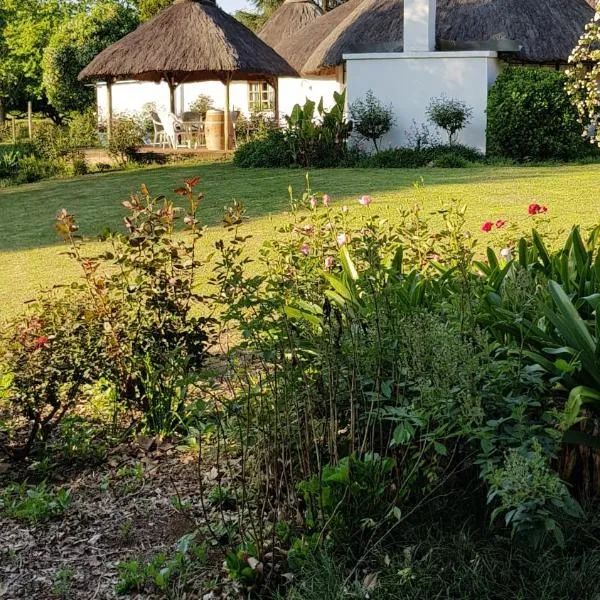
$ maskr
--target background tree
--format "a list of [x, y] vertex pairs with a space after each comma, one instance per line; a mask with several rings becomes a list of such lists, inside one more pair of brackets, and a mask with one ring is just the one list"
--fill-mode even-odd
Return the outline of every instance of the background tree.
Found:
[[61, 24], [50, 39], [43, 57], [43, 87], [49, 102], [58, 112], [82, 111], [93, 105], [95, 97], [95, 89], [77, 79], [80, 71], [100, 52], [109, 45], [115, 42], [134, 29], [138, 24], [138, 16], [134, 9], [115, 0], [101, 0], [88, 11], [81, 12]]
[[174, 0], [138, 0], [139, 17], [141, 22], [148, 20], [159, 12], [164, 8], [171, 5]]
[[[268, 19], [278, 7], [282, 5], [285, 0], [251, 0], [256, 10], [244, 11], [237, 11], [234, 16], [251, 30], [255, 31], [259, 31]], [[316, 4], [320, 6], [325, 13], [331, 10], [347, 0], [314, 0]]]
[[448, 134], [448, 143], [453, 144], [456, 140], [457, 133], [465, 127], [471, 120], [473, 109], [464, 102], [456, 99], [450, 99], [442, 96], [438, 98], [432, 98], [426, 109], [426, 115], [429, 121], [444, 131]]
[[596, 13], [594, 19], [588, 24], [576, 47], [569, 58], [570, 67], [566, 72], [567, 80], [566, 89], [579, 115], [580, 121], [584, 128], [583, 134], [592, 143], [600, 146], [600, 89], [598, 83], [600, 79], [600, 0], [596, 4]]
[[32, 100], [36, 108], [56, 120], [61, 120], [55, 109], [47, 102], [42, 83], [42, 58], [44, 50], [53, 32], [65, 18], [71, 16], [78, 7], [67, 0], [3, 0], [0, 4], [0, 64], [0, 95], [7, 110], [25, 110], [27, 101]]
[[372, 142], [377, 153], [379, 150], [379, 141], [385, 134], [389, 132], [395, 122], [394, 112], [391, 105], [387, 106], [376, 98], [372, 90], [369, 90], [363, 98], [356, 99], [350, 106], [350, 111], [353, 122], [354, 130], [365, 139]]

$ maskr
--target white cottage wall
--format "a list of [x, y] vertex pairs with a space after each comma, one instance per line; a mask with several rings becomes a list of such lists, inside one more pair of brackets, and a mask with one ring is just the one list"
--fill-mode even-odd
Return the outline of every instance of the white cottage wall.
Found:
[[500, 71], [500, 63], [495, 52], [483, 51], [462, 51], [458, 52], [443, 52], [355, 54], [345, 56], [348, 103], [362, 97], [370, 90], [383, 104], [392, 104], [396, 118], [396, 125], [383, 141], [383, 145], [389, 147], [406, 146], [408, 142], [406, 133], [414, 120], [419, 124], [426, 122], [425, 110], [431, 99], [442, 95], [463, 101], [473, 108], [472, 122], [458, 135], [460, 143], [477, 148], [485, 153], [486, 148], [486, 114], [488, 91]]
[[[114, 115], [141, 113], [146, 104], [154, 102], [159, 110], [166, 110], [169, 105], [169, 90], [167, 84], [163, 82], [159, 84], [133, 81], [124, 81], [113, 84], [113, 111]], [[279, 79], [280, 109], [281, 116], [290, 114], [295, 104], [303, 104], [307, 98], [318, 102], [322, 97], [327, 108], [333, 104], [333, 94], [340, 91], [343, 87], [341, 82], [335, 79], [319, 78], [306, 79], [290, 78]], [[223, 109], [225, 104], [225, 90], [223, 84], [217, 81], [182, 84], [176, 90], [176, 103], [178, 112], [189, 110], [191, 104], [201, 95], [207, 95], [213, 98], [215, 108]], [[248, 84], [244, 82], [233, 82], [230, 86], [230, 105], [232, 109], [239, 110], [245, 115], [249, 114]], [[100, 120], [104, 121], [108, 112], [108, 103], [106, 85], [100, 82], [97, 87], [97, 101]]]

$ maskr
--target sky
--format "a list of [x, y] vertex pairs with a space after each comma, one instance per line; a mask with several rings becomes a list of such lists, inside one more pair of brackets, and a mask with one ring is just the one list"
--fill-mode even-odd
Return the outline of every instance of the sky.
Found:
[[219, 6], [224, 10], [230, 13], [233, 13], [238, 10], [243, 9], [247, 9], [251, 8], [251, 3], [247, 0], [218, 0]]

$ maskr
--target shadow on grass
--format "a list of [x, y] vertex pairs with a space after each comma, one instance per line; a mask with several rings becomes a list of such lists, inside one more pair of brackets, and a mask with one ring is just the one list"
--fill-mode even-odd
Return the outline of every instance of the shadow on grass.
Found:
[[[203, 223], [210, 226], [221, 222], [224, 207], [236, 199], [243, 201], [251, 218], [258, 218], [285, 212], [289, 204], [288, 187], [292, 186], [297, 196], [304, 190], [306, 174], [300, 170], [268, 169], [238, 169], [227, 163], [175, 166], [93, 175], [66, 180], [46, 181], [0, 190], [0, 252], [56, 245], [60, 243], [52, 225], [57, 211], [63, 207], [75, 214], [83, 237], [94, 237], [107, 228], [119, 228], [125, 211], [120, 203], [144, 182], [154, 196], [164, 194], [173, 198], [172, 190], [188, 178], [201, 176], [200, 188], [206, 195], [200, 213]], [[465, 169], [353, 169], [316, 170], [309, 174], [313, 191], [327, 192], [336, 200], [349, 200], [365, 193], [381, 197], [388, 203], [410, 196], [413, 183], [422, 180], [426, 186], [467, 186], [460, 191], [465, 201], [474, 200], [481, 203], [481, 193], [470, 194], [469, 190], [481, 185], [491, 185], [516, 194], [525, 192], [524, 180], [559, 176], [561, 172], [570, 171], [573, 184], [580, 181], [579, 170], [594, 169], [597, 177], [600, 167], [555, 167], [480, 167]], [[455, 196], [458, 190], [453, 190], [449, 197]]]

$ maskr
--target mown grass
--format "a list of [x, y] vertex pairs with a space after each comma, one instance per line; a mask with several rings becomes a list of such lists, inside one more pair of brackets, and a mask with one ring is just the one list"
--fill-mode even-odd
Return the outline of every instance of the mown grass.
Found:
[[[300, 193], [305, 187], [305, 173], [299, 170], [240, 170], [227, 163], [175, 166], [88, 176], [65, 180], [48, 181], [0, 190], [0, 276], [3, 282], [0, 292], [0, 316], [13, 316], [39, 289], [70, 282], [79, 272], [65, 254], [65, 249], [53, 229], [54, 215], [63, 206], [76, 215], [83, 237], [94, 239], [103, 229], [120, 227], [125, 210], [120, 203], [144, 182], [153, 194], [170, 194], [184, 179], [199, 175], [202, 179], [200, 187], [207, 194], [199, 215], [208, 228], [205, 241], [207, 254], [223, 232], [220, 224], [224, 207], [237, 198], [245, 204], [249, 219], [244, 229], [253, 236], [248, 251], [255, 252], [285, 218], [289, 203], [288, 186]], [[420, 202], [425, 211], [436, 211], [453, 199], [468, 205], [468, 227], [478, 234], [481, 221], [505, 218], [511, 226], [486, 237], [498, 245], [531, 227], [532, 221], [527, 215], [527, 205], [532, 202], [544, 203], [549, 209], [548, 217], [540, 227], [557, 234], [578, 222], [588, 228], [600, 221], [600, 164], [585, 165], [536, 167], [477, 167], [465, 169], [378, 170], [346, 169], [313, 171], [310, 175], [313, 190], [330, 193], [336, 206], [347, 204], [357, 210], [356, 198], [363, 193], [373, 196], [372, 210], [391, 220], [397, 219], [400, 211]]]

